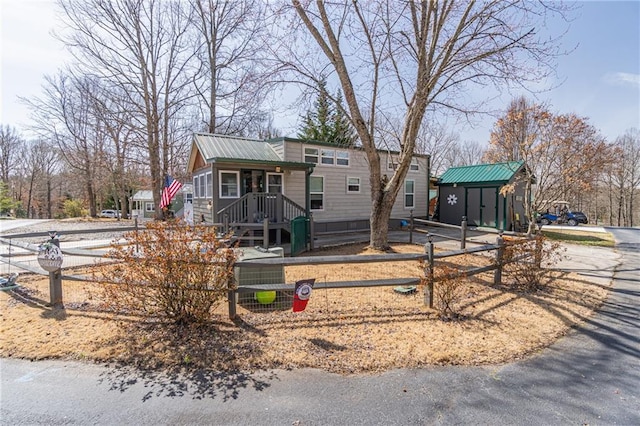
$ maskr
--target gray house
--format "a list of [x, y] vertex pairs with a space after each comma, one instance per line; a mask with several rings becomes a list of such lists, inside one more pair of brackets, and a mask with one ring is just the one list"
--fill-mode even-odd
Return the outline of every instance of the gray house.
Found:
[[[523, 203], [525, 194], [525, 163], [521, 161], [448, 168], [438, 181], [439, 191], [439, 220], [444, 223], [459, 225], [465, 215], [470, 226], [480, 226], [512, 231], [521, 231], [526, 225], [526, 217]], [[508, 184], [513, 184], [513, 190], [501, 195], [501, 189]]]
[[[365, 152], [358, 148], [343, 148], [327, 143], [295, 139], [286, 137], [268, 140], [259, 140], [212, 134], [196, 133], [193, 140], [187, 170], [193, 177], [194, 219], [221, 224], [226, 218], [230, 223], [261, 222], [268, 217], [271, 227], [288, 230], [290, 221], [297, 217], [313, 217], [315, 232], [336, 232], [368, 229], [371, 207], [368, 165]], [[428, 155], [415, 155], [403, 187], [391, 215], [395, 218], [407, 218], [412, 210], [415, 216], [426, 216], [428, 203]], [[391, 174], [396, 166], [397, 153], [381, 151], [383, 173]]]

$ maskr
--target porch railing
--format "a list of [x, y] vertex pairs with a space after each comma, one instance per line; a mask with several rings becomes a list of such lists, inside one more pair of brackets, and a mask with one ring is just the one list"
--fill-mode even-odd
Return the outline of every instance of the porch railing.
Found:
[[228, 206], [218, 211], [217, 214], [219, 222], [226, 214], [228, 222], [237, 223], [261, 223], [265, 219], [269, 219], [270, 222], [277, 223], [288, 222], [296, 217], [305, 215], [305, 209], [284, 195], [279, 193], [250, 193], [245, 195]]

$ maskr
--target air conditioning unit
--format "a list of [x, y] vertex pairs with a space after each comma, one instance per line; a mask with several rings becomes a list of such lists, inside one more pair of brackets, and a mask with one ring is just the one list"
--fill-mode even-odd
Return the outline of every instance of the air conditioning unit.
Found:
[[[243, 286], [261, 284], [280, 284], [285, 282], [284, 266], [280, 265], [275, 265], [271, 266], [247, 267], [237, 266], [233, 269], [237, 286]], [[239, 261], [268, 258], [284, 257], [284, 249], [280, 247], [276, 247], [265, 249], [258, 247], [253, 248], [242, 248], [237, 260]], [[238, 303], [247, 303], [251, 304], [257, 302], [257, 293], [236, 293]], [[259, 299], [264, 301], [264, 297]]]

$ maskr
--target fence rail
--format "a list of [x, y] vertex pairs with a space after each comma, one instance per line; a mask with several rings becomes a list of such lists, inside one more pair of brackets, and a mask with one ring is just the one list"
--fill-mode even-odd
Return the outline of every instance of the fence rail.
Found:
[[[435, 253], [434, 233], [429, 233], [428, 242], [424, 246], [424, 253], [399, 253], [364, 255], [313, 256], [305, 257], [274, 257], [237, 261], [236, 267], [260, 271], [260, 268], [298, 266], [332, 265], [337, 264], [353, 265], [360, 264], [417, 261], [423, 262], [424, 277], [406, 277], [371, 279], [364, 279], [349, 281], [316, 282], [315, 289], [337, 289], [400, 286], [413, 286], [421, 283], [425, 284], [424, 304], [433, 307], [433, 297], [434, 285], [439, 279], [434, 272], [437, 261], [462, 255], [477, 254], [485, 252], [496, 252], [491, 264], [461, 271], [460, 274], [468, 277], [484, 272], [494, 271], [494, 283], [499, 284], [502, 278], [502, 270], [505, 264], [504, 255], [506, 244], [500, 232], [494, 244], [485, 244], [476, 247], [445, 251]], [[237, 295], [265, 291], [289, 291], [295, 289], [295, 283], [277, 282], [260, 282], [258, 277], [258, 282], [240, 285], [236, 288], [229, 291], [228, 304], [229, 316], [233, 318], [236, 314]], [[62, 305], [62, 280], [75, 281], [91, 281], [90, 277], [84, 277], [76, 273], [64, 274], [68, 267], [49, 274], [50, 284], [50, 299], [52, 305]], [[73, 258], [98, 259], [102, 261], [114, 261], [107, 257], [107, 251], [94, 248], [62, 247], [62, 253]], [[0, 237], [0, 243], [9, 245], [31, 253], [37, 252], [39, 245], [15, 240], [16, 235]], [[0, 256], [0, 261], [5, 263], [9, 262], [16, 267], [31, 272], [42, 274], [42, 270], [30, 263], [11, 261], [15, 254], [9, 253], [8, 261]], [[34, 237], [48, 235], [50, 233], [36, 233], [32, 234], [16, 234], [21, 237]], [[514, 261], [520, 261], [524, 259], [520, 257]], [[60, 291], [53, 291], [56, 287]], [[134, 230], [138, 228], [127, 229]]]

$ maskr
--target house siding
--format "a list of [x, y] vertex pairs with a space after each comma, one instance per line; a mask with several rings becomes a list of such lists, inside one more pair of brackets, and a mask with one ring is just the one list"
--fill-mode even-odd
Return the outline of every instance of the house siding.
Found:
[[[335, 148], [337, 150], [349, 152], [349, 166], [328, 165], [317, 163], [311, 176], [322, 176], [324, 180], [324, 210], [311, 210], [315, 221], [320, 221], [363, 220], [368, 221], [371, 213], [371, 187], [369, 179], [369, 170], [365, 152], [359, 150]], [[404, 207], [404, 183], [399, 193], [392, 212], [392, 217], [408, 217], [413, 209], [414, 216], [427, 216], [427, 172], [428, 162], [426, 157], [418, 157], [418, 171], [408, 171], [406, 179], [414, 180], [414, 209]], [[293, 172], [285, 177], [285, 194], [299, 204], [304, 205], [305, 201], [304, 172]], [[304, 147], [311, 147], [321, 149], [327, 149], [327, 145], [319, 145], [288, 141], [285, 144], [284, 156], [286, 161], [304, 162]], [[360, 178], [360, 193], [347, 192], [347, 177]], [[393, 170], [387, 170], [388, 153], [381, 153], [381, 172], [391, 177]]]

